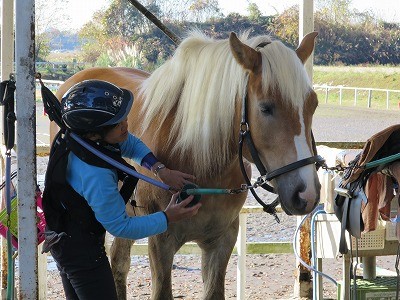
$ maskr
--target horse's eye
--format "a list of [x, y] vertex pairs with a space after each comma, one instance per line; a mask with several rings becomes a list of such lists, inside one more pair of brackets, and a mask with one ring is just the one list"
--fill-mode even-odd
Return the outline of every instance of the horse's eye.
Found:
[[274, 111], [274, 106], [275, 105], [271, 104], [264, 103], [260, 105], [261, 112], [266, 115], [273, 115]]

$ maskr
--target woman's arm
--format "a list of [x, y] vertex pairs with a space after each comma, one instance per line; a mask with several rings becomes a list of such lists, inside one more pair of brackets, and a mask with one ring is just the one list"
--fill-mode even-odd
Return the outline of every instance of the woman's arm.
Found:
[[176, 170], [170, 169], [157, 159], [148, 147], [138, 138], [131, 134], [129, 134], [128, 138], [125, 142], [121, 143], [121, 151], [123, 156], [133, 159], [137, 163], [143, 166], [152, 171], [155, 176], [159, 178], [162, 182], [168, 185], [173, 189], [177, 191], [183, 188], [185, 184], [193, 182], [196, 178], [193, 175], [181, 172]]

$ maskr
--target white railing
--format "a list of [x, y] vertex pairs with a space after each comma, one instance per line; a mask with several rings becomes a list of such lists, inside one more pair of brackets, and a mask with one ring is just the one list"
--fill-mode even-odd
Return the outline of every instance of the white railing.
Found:
[[[383, 89], [375, 88], [362, 88], [358, 87], [336, 86], [322, 85], [314, 84], [314, 89], [317, 91], [322, 89], [325, 93], [324, 101], [327, 105], [330, 91], [338, 91], [339, 95], [339, 104], [342, 105], [343, 101], [343, 91], [350, 90], [354, 91], [353, 103], [356, 107], [358, 102], [360, 92], [367, 92], [367, 108], [371, 108], [372, 102], [372, 96], [373, 92], [378, 92], [382, 93], [386, 95], [385, 99], [386, 101], [386, 109], [390, 108], [391, 99], [395, 98], [399, 99], [400, 95], [400, 90]], [[399, 96], [392, 96], [396, 94]]]
[[[53, 91], [57, 91], [57, 90], [64, 82], [65, 81], [55, 80], [42, 80], [46, 87]], [[40, 90], [41, 86], [39, 80], [36, 80], [36, 89], [39, 90]]]

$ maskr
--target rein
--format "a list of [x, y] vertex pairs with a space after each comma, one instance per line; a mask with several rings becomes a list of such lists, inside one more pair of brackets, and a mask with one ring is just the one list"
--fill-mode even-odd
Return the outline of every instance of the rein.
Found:
[[[261, 176], [258, 178], [255, 187], [259, 186], [272, 193], [277, 194], [276, 190], [270, 185], [267, 182], [284, 174], [310, 164], [315, 164], [319, 165], [325, 161], [320, 155], [316, 155], [289, 164], [268, 173], [259, 156], [250, 132], [250, 126], [249, 126], [247, 110], [248, 94], [247, 89], [242, 98], [242, 113], [239, 136], [239, 153], [238, 151], [240, 167], [243, 176], [251, 192], [258, 203], [262, 206], [264, 211], [274, 216], [274, 217], [279, 224], [279, 219], [276, 214], [276, 207], [279, 203], [279, 196], [272, 203], [268, 204], [261, 200], [255, 191], [253, 186], [252, 186], [249, 178], [246, 173], [243, 160], [243, 145], [245, 141], [253, 160]], [[312, 139], [313, 149], [316, 154], [316, 147], [314, 138], [312, 134]], [[248, 82], [248, 74], [246, 74], [246, 87]]]

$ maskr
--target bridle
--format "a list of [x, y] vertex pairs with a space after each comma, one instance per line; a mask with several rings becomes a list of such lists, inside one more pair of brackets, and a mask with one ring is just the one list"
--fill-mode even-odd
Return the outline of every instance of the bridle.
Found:
[[[247, 185], [257, 202], [262, 206], [264, 211], [274, 216], [278, 223], [279, 219], [276, 214], [276, 207], [279, 203], [279, 197], [269, 204], [267, 204], [259, 198], [254, 188], [259, 186], [272, 193], [277, 194], [276, 190], [270, 185], [267, 182], [284, 174], [310, 164], [316, 164], [317, 168], [325, 161], [321, 156], [317, 154], [315, 142], [312, 132], [311, 131], [312, 141], [312, 145], [315, 155], [289, 164], [268, 173], [260, 158], [250, 133], [247, 110], [248, 94], [247, 90], [248, 78], [249, 74], [246, 74], [246, 90], [242, 98], [242, 111], [240, 127], [239, 145], [239, 149], [238, 153], [239, 157], [240, 168]], [[261, 176], [257, 180], [256, 184], [252, 185], [244, 167], [243, 156], [243, 145], [245, 141], [252, 158]]]

